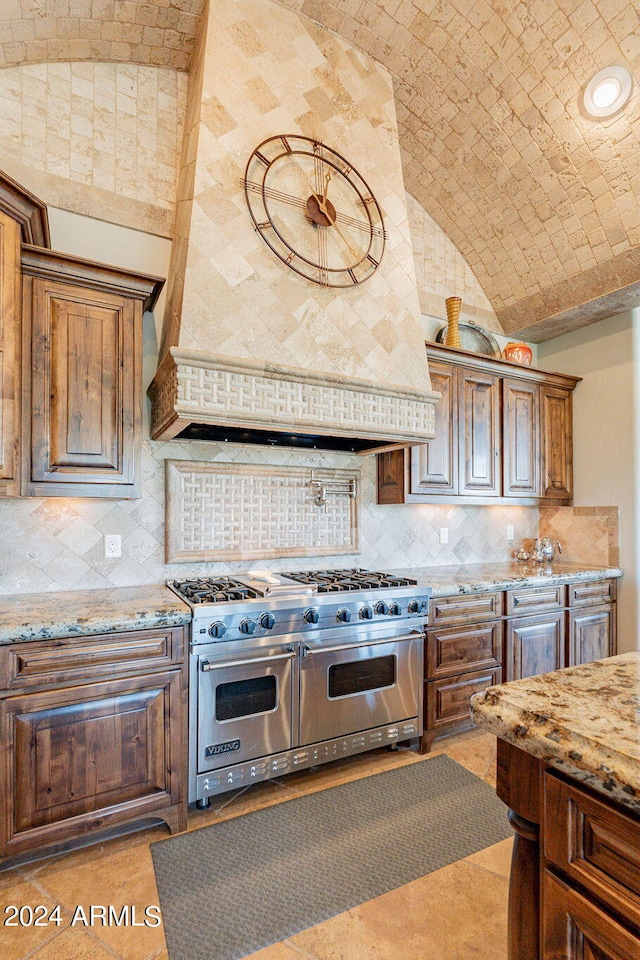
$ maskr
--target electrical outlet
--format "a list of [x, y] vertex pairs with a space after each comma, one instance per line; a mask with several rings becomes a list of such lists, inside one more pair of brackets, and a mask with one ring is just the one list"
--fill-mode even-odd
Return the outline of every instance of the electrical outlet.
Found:
[[510, 524], [507, 524], [506, 529], [506, 539], [509, 541], [513, 541], [515, 537], [514, 534], [514, 525]]
[[121, 535], [115, 535], [117, 534], [110, 535], [104, 534], [104, 555], [105, 559], [120, 558], [122, 555]]
[[439, 531], [440, 544], [444, 544], [448, 543], [448, 527], [441, 527]]

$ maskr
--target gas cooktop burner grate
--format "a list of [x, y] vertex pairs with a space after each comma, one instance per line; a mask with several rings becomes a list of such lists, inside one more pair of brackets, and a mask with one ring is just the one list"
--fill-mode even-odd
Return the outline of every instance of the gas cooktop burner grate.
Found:
[[224, 602], [232, 600], [241, 600], [258, 598], [259, 594], [244, 584], [231, 578], [222, 578], [218, 579], [198, 579], [174, 582], [175, 589], [193, 604]]
[[281, 575], [302, 583], [317, 585], [318, 593], [338, 592], [371, 589], [411, 586], [417, 585], [417, 581], [409, 578], [392, 576], [382, 572], [370, 571], [360, 568], [339, 569], [320, 571], [303, 571], [282, 573]]

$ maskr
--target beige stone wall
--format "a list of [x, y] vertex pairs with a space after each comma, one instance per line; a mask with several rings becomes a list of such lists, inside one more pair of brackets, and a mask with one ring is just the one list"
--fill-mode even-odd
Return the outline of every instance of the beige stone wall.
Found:
[[187, 77], [174, 70], [127, 64], [99, 63], [56, 63], [13, 67], [0, 70], [0, 168], [51, 205], [169, 237], [173, 224], [179, 149], [181, 144]]
[[492, 332], [503, 333], [493, 309], [478, 280], [465, 259], [445, 233], [414, 197], [407, 193], [406, 198], [420, 308], [423, 314], [446, 321], [445, 298], [459, 295], [463, 301], [460, 318], [462, 322], [470, 319]]
[[[197, 137], [191, 136], [183, 163], [186, 170], [195, 162], [196, 169], [179, 347], [247, 358], [429, 389], [412, 254], [390, 76], [382, 67], [325, 29], [269, 0], [217, 0], [207, 30], [202, 107]], [[320, 138], [354, 164], [372, 189], [383, 210], [388, 238], [381, 265], [369, 280], [349, 290], [325, 289], [297, 276], [278, 259], [252, 227], [242, 184], [247, 160], [260, 142], [276, 133], [297, 133]], [[181, 285], [179, 276], [173, 286], [177, 295]]]

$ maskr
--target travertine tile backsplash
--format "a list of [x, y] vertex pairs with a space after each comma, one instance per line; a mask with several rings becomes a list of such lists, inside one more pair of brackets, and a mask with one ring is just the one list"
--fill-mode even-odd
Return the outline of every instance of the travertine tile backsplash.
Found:
[[[505, 539], [506, 523], [514, 524], [516, 541], [537, 534], [538, 510], [524, 507], [482, 507], [415, 505], [379, 506], [375, 503], [375, 458], [316, 452], [312, 453], [258, 447], [189, 443], [157, 443], [146, 441], [143, 450], [143, 495], [140, 500], [124, 501], [103, 500], [11, 499], [0, 501], [0, 522], [5, 548], [0, 564], [0, 594], [160, 583], [171, 577], [245, 571], [256, 564], [275, 570], [359, 566], [383, 569], [509, 559], [513, 546]], [[361, 470], [360, 553], [355, 554], [249, 562], [165, 564], [164, 560], [165, 458], [227, 463], [250, 463]], [[122, 559], [103, 559], [103, 534], [121, 534], [123, 553]], [[251, 504], [247, 504], [238, 537], [251, 537]], [[439, 527], [449, 527], [449, 544], [439, 544]]]
[[547, 506], [540, 509], [540, 536], [547, 536], [559, 540], [562, 545], [562, 559], [571, 562], [579, 561], [596, 565], [619, 565], [620, 560], [619, 537], [619, 512], [617, 506], [607, 507], [557, 507]]

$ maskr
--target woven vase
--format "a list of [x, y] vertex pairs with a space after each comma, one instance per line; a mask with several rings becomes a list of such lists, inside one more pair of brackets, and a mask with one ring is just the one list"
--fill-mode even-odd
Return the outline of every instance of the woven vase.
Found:
[[462, 302], [462, 298], [453, 296], [455, 297], [450, 297], [445, 300], [445, 305], [447, 313], [448, 324], [445, 339], [445, 346], [461, 347], [460, 333], [459, 328], [459, 318]]

